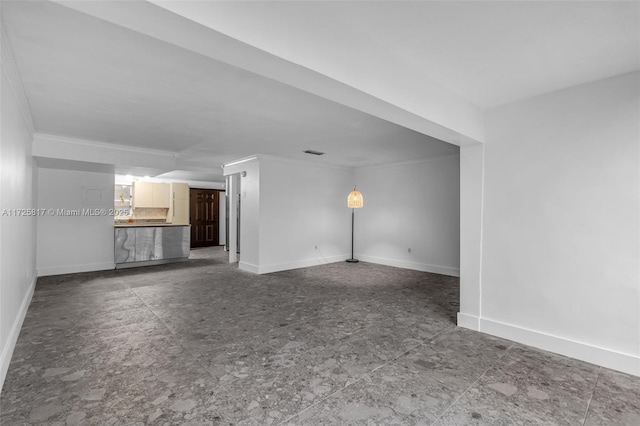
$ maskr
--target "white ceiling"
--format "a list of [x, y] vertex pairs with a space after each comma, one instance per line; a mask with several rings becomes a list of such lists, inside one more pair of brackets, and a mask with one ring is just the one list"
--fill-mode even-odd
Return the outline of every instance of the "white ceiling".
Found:
[[296, 158], [309, 158], [301, 151], [314, 148], [327, 154], [310, 160], [342, 166], [362, 166], [456, 153], [457, 147], [277, 82], [48, 2], [8, 2], [3, 8], [3, 17], [32, 113], [37, 132], [137, 147], [179, 152], [182, 163], [208, 164], [220, 176], [220, 165], [228, 161], [257, 153]]
[[[2, 1], [3, 20], [38, 132], [179, 153], [180, 169], [168, 172], [185, 179], [219, 179], [221, 163], [259, 153], [354, 167], [451, 154], [459, 149], [452, 145], [270, 79], [54, 3]], [[418, 100], [429, 95], [427, 82], [436, 83], [479, 107], [491, 106], [638, 69], [640, 2], [193, 2], [155, 2], [187, 18], [253, 46], [373, 95], [375, 85], [390, 87]], [[327, 152], [321, 157], [304, 156], [305, 148]]]
[[309, 1], [258, 2], [228, 1], [159, 1], [153, 2], [239, 40], [357, 87], [366, 87], [367, 82], [393, 81], [399, 90], [404, 86], [420, 91], [421, 82], [430, 79], [480, 107], [491, 107], [552, 91], [637, 70], [640, 66], [640, 2], [635, 1]]

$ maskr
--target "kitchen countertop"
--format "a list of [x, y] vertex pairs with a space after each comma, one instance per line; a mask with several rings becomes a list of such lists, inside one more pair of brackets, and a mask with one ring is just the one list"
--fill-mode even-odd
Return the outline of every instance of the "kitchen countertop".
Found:
[[174, 226], [172, 227], [181, 226], [190, 226], [189, 224], [183, 225], [185, 224], [160, 223], [137, 223], [133, 222], [135, 223], [114, 223], [114, 227], [117, 228], [141, 227], [169, 227]]

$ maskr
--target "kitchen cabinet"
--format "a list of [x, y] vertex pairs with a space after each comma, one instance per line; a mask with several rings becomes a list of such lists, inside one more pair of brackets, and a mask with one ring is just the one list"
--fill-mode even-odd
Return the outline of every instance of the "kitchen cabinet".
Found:
[[190, 223], [189, 210], [189, 185], [184, 183], [171, 183], [171, 195], [172, 197], [171, 204], [168, 216], [168, 221], [175, 225], [187, 225]]
[[137, 181], [133, 183], [133, 206], [136, 208], [170, 208], [170, 184], [166, 183], [142, 182]]
[[133, 182], [133, 204], [135, 208], [144, 207], [152, 207], [153, 201], [152, 197], [153, 195], [152, 187], [153, 183], [149, 182]]
[[[155, 260], [156, 227], [136, 227], [135, 254], [135, 262]], [[158, 239], [161, 244], [161, 237]]]
[[190, 251], [190, 231], [188, 226], [124, 226], [115, 228], [115, 261], [117, 269], [166, 263], [187, 261]]
[[135, 260], [136, 232], [136, 228], [115, 228], [115, 264], [134, 262]]
[[170, 202], [170, 184], [164, 183], [153, 183], [152, 188], [152, 197], [153, 207], [162, 208], [169, 208], [171, 203]]

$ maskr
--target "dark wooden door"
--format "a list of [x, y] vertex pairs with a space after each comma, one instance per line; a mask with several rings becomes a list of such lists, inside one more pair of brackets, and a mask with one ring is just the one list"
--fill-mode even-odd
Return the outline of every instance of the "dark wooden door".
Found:
[[219, 201], [220, 191], [209, 189], [200, 189], [190, 188], [190, 213], [191, 235], [191, 247], [203, 247], [220, 245], [219, 240]]

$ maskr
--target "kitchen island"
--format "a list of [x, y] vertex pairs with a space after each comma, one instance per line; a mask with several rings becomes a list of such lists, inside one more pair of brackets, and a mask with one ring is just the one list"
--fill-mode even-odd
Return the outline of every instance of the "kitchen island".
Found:
[[188, 259], [190, 251], [190, 225], [176, 225], [168, 223], [156, 223], [152, 224], [146, 223], [116, 223], [114, 227], [115, 249], [115, 265], [116, 269], [155, 265], [167, 263], [183, 262]]

